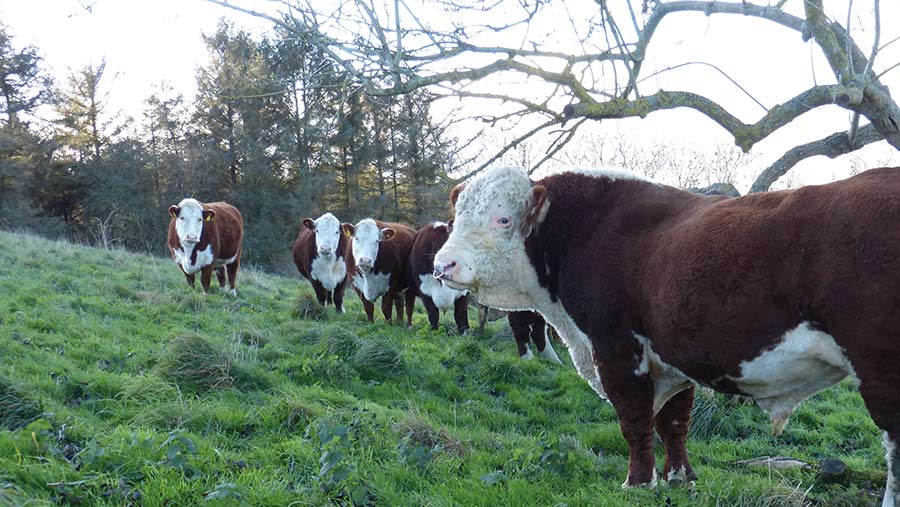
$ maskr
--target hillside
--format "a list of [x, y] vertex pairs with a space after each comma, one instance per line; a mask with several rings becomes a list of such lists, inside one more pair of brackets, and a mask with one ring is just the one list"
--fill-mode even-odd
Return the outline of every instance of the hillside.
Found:
[[[331, 307], [323, 316], [307, 305], [312, 290], [297, 277], [281, 278], [245, 269], [238, 274], [239, 298], [189, 289], [176, 266], [164, 259], [58, 243], [20, 234], [0, 233], [0, 505], [159, 506], [225, 505], [530, 506], [879, 506], [885, 475], [880, 435], [848, 381], [802, 405], [781, 438], [770, 437], [767, 416], [744, 400], [705, 393], [698, 396], [689, 452], [700, 479], [693, 487], [622, 491], [629, 454], [610, 405], [597, 399], [571, 366], [517, 359], [508, 328], [495, 323], [484, 338], [430, 331], [419, 303], [413, 330], [365, 321], [356, 295], [348, 292], [348, 314], [337, 317]], [[762, 456], [790, 456], [813, 464], [812, 468], [780, 470], [739, 465], [734, 462]], [[819, 479], [818, 463], [828, 456], [847, 462], [850, 472], [835, 485]]]

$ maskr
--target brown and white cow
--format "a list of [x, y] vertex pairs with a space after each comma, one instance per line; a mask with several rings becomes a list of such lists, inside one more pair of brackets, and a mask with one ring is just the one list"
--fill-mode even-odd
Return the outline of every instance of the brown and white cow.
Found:
[[454, 319], [460, 334], [464, 333], [469, 329], [468, 316], [468, 304], [467, 291], [454, 289], [447, 286], [433, 276], [433, 262], [434, 256], [449, 236], [451, 225], [444, 222], [435, 222], [426, 225], [418, 230], [415, 234], [409, 260], [411, 290], [422, 300], [432, 329], [437, 331], [441, 312], [454, 308]]
[[314, 220], [306, 217], [302, 222], [302, 226], [292, 249], [292, 255], [298, 270], [312, 285], [319, 303], [324, 306], [333, 302], [337, 311], [343, 313], [343, 298], [347, 279], [346, 252], [349, 241], [341, 231], [341, 224], [333, 214], [327, 212]]
[[221, 289], [225, 287], [226, 271], [231, 294], [236, 296], [235, 282], [242, 249], [243, 221], [238, 209], [224, 202], [203, 203], [191, 198], [186, 198], [176, 205], [170, 206], [169, 211], [171, 218], [168, 228], [168, 246], [176, 263], [180, 266], [190, 286], [194, 286], [196, 273], [200, 272], [202, 286], [205, 292], [209, 291], [212, 272], [215, 270]]
[[486, 172], [457, 194], [455, 229], [435, 260], [436, 276], [458, 289], [469, 289], [485, 304], [508, 309], [536, 309], [555, 327], [569, 347], [579, 372], [612, 402], [631, 452], [627, 485], [652, 484], [656, 477], [653, 449], [654, 426], [665, 444], [664, 479], [694, 479], [685, 448], [695, 384], [752, 397], [771, 415], [774, 433], [781, 432], [798, 403], [850, 375], [858, 380], [860, 392], [875, 423], [883, 430], [889, 472], [883, 507], [900, 504], [900, 310], [900, 168], [875, 169], [836, 183], [731, 198], [701, 196], [646, 180], [627, 172], [581, 171], [556, 174], [533, 183], [520, 168], [496, 168]]
[[396, 307], [398, 323], [403, 323], [403, 308], [406, 307], [407, 325], [411, 327], [415, 298], [415, 293], [410, 287], [408, 264], [415, 231], [412, 227], [403, 224], [387, 222], [366, 218], [356, 224], [344, 223], [341, 229], [351, 240], [347, 250], [347, 275], [363, 304], [368, 321], [374, 322], [374, 303], [380, 296], [382, 300], [382, 311], [386, 321], [392, 322], [392, 306]]

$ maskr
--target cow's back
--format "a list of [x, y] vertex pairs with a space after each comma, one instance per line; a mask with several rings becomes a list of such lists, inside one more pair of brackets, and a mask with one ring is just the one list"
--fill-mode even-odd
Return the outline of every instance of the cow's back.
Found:
[[409, 260], [410, 271], [414, 279], [423, 274], [431, 274], [433, 271], [433, 259], [436, 253], [446, 241], [449, 235], [449, 228], [447, 224], [443, 223], [430, 223], [418, 230], [414, 237]]

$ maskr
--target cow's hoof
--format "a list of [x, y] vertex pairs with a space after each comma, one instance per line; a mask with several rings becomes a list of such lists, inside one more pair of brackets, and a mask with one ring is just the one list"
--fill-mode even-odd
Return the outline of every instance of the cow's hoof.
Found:
[[634, 488], [649, 489], [654, 489], [658, 486], [658, 481], [656, 469], [654, 467], [652, 475], [652, 479], [648, 482], [636, 483], [632, 481], [630, 475], [622, 485], [622, 489], [630, 489]]

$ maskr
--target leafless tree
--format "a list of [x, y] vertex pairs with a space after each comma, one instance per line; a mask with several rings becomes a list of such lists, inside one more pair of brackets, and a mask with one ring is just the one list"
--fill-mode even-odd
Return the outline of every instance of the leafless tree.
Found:
[[[487, 124], [520, 121], [519, 135], [484, 160], [479, 169], [491, 164], [536, 135], [550, 135], [541, 157], [531, 163], [532, 171], [557, 155], [586, 121], [642, 117], [664, 109], [689, 108], [706, 116], [724, 129], [744, 152], [805, 113], [832, 104], [845, 108], [851, 117], [847, 130], [795, 146], [758, 175], [750, 191], [766, 190], [800, 160], [821, 154], [834, 158], [881, 140], [900, 150], [900, 109], [880, 79], [900, 63], [878, 61], [882, 50], [896, 41], [881, 41], [881, 0], [873, 0], [864, 8], [850, 4], [848, 12], [827, 11], [823, 0], [771, 0], [768, 6], [747, 1], [645, 0], [560, 2], [549, 0], [437, 0], [413, 5], [411, 0], [339, 0], [336, 4], [305, 0], [208, 0], [221, 5], [270, 20], [315, 45], [356, 78], [359, 87], [372, 96], [404, 94], [423, 87], [468, 101], [492, 101], [506, 107], [474, 115]], [[670, 91], [652, 85], [654, 75], [687, 66], [711, 66], [749, 96], [744, 86], [708, 62], [685, 62], [651, 73], [644, 69], [646, 58], [661, 24], [675, 23], [682, 13], [703, 13], [713, 21], [731, 15], [752, 24], [778, 26], [797, 33], [797, 43], [811, 41], [826, 59], [832, 75], [776, 106], [761, 106], [765, 112], [756, 122], [743, 122], [733, 110], [694, 90]], [[851, 19], [873, 19], [872, 47], [860, 47], [860, 31], [850, 31]], [[554, 28], [539, 38], [533, 34], [547, 26]], [[559, 42], [564, 33], [570, 35], [568, 42]]]

